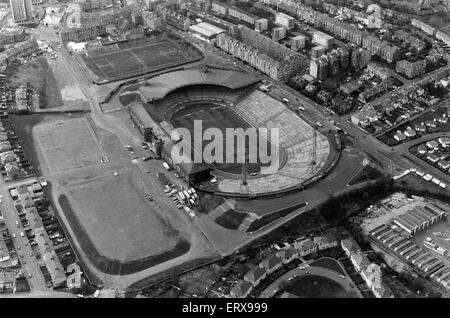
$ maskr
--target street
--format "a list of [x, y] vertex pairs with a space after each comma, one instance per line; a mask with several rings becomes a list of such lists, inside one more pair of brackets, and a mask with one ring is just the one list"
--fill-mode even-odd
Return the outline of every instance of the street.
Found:
[[[11, 185], [6, 184], [3, 178], [1, 178], [0, 183], [1, 188], [0, 192], [3, 197], [1, 205], [3, 216], [7, 227], [12, 237], [17, 254], [24, 270], [27, 274], [26, 277], [29, 282], [31, 289], [41, 291], [49, 290], [46, 285], [43, 275], [39, 267], [37, 259], [35, 257], [24, 230], [20, 222], [20, 220], [12, 199], [7, 188]], [[21, 233], [25, 233], [22, 238]], [[19, 227], [16, 223], [16, 220], [19, 224]], [[27, 183], [26, 179], [23, 183]], [[31, 279], [29, 276], [31, 274]]]

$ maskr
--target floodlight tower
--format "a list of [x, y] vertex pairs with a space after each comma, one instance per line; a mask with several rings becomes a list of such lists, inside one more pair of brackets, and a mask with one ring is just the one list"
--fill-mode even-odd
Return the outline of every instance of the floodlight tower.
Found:
[[317, 131], [318, 130], [314, 129], [313, 134], [313, 144], [312, 155], [312, 159], [310, 163], [309, 164], [308, 170], [312, 173], [316, 164], [317, 156]]
[[243, 178], [242, 183], [245, 187], [247, 184], [247, 162], [245, 161], [242, 166], [242, 174]]

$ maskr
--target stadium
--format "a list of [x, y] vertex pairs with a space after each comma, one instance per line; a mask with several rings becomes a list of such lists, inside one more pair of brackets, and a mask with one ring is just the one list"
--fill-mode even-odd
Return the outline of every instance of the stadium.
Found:
[[[326, 172], [330, 170], [330, 159], [334, 149], [330, 144], [331, 137], [322, 134], [297, 115], [287, 108], [285, 104], [258, 89], [261, 84], [260, 79], [240, 72], [206, 67], [201, 67], [166, 73], [129, 86], [122, 90], [120, 98], [122, 104], [128, 108], [132, 119], [154, 151], [172, 168], [178, 172], [187, 182], [201, 191], [229, 197], [262, 197], [300, 190], [319, 179]], [[279, 128], [279, 169], [273, 173], [267, 174], [261, 173], [262, 162], [250, 163], [185, 163], [177, 164], [172, 161], [171, 154], [174, 150], [189, 145], [194, 152], [204, 150], [195, 148], [191, 140], [173, 138], [173, 130], [181, 127], [193, 131], [193, 120], [202, 120], [204, 129], [215, 127], [223, 131], [227, 128]], [[249, 151], [257, 151], [258, 144], [246, 145], [246, 149], [236, 149], [236, 153], [244, 151], [247, 159]]]

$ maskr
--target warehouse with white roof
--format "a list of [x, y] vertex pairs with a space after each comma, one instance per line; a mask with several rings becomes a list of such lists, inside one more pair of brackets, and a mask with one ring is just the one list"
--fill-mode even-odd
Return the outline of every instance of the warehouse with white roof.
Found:
[[205, 22], [201, 22], [201, 23], [196, 24], [189, 27], [189, 32], [202, 40], [209, 42], [213, 42], [218, 34], [226, 32], [225, 31], [225, 30], [214, 25]]

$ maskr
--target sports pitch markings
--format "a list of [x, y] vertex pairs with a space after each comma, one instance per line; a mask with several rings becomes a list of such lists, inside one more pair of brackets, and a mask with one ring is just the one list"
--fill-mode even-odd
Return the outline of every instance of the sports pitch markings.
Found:
[[60, 120], [50, 123], [44, 123], [36, 127], [34, 133], [42, 152], [44, 158], [51, 173], [68, 172], [81, 168], [89, 167], [99, 165], [101, 158], [106, 158], [101, 146], [89, 126], [86, 118], [78, 118], [76, 119]]
[[95, 65], [94, 72], [96, 67], [99, 74], [106, 78], [114, 77], [120, 75], [139, 73], [145, 70], [148, 71], [161, 69], [169, 66], [178, 64], [187, 61], [188, 59], [176, 45], [167, 41], [162, 42], [146, 44], [129, 48], [125, 48], [119, 51], [114, 52], [110, 52], [96, 56], [85, 58]]

